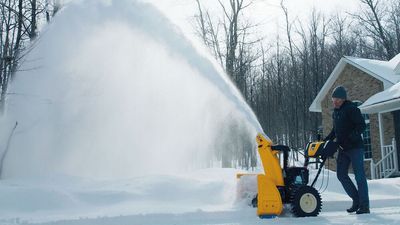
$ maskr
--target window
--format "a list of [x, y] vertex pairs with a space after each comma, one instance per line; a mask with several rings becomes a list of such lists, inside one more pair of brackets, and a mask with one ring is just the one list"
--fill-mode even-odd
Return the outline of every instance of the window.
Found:
[[[370, 127], [370, 122], [369, 115], [367, 114], [362, 114], [362, 115], [364, 118], [366, 124], [366, 128], [362, 135], [365, 147], [365, 151], [364, 156], [365, 159], [369, 159], [372, 158], [372, 148], [371, 144]], [[360, 101], [354, 101], [354, 103], [358, 106], [359, 106], [363, 103]]]

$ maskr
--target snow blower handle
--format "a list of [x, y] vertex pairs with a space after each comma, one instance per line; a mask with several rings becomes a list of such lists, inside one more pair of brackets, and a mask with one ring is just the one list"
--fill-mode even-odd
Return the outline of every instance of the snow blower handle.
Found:
[[329, 140], [327, 141], [321, 141], [313, 142], [309, 143], [306, 147], [305, 154], [307, 157], [324, 159], [333, 157], [333, 155], [337, 152], [340, 147], [338, 143], [334, 141]]
[[313, 187], [317, 180], [325, 163], [328, 158], [332, 158], [335, 153], [341, 148], [339, 144], [338, 143], [334, 141], [329, 140], [327, 141], [322, 141], [312, 142], [307, 145], [305, 155], [306, 157], [304, 166], [308, 166], [309, 162], [309, 158], [316, 158], [316, 164], [319, 164], [319, 168], [316, 176], [313, 181], [311, 185]]

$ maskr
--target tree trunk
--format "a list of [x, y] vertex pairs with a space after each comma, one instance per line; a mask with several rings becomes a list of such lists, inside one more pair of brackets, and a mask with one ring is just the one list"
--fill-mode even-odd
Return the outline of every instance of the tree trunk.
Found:
[[34, 40], [36, 38], [37, 34], [37, 1], [35, 0], [31, 0], [31, 29], [29, 33], [29, 36], [31, 40]]

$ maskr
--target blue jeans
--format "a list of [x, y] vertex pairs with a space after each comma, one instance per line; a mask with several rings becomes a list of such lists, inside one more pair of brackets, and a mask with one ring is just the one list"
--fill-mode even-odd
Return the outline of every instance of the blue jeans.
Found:
[[[337, 178], [341, 183], [346, 193], [348, 194], [355, 204], [358, 204], [360, 208], [369, 208], [369, 202], [368, 187], [364, 169], [364, 151], [363, 147], [358, 149], [354, 149], [344, 150], [339, 151], [337, 162]], [[351, 162], [353, 169], [358, 189], [357, 189], [347, 173]]]

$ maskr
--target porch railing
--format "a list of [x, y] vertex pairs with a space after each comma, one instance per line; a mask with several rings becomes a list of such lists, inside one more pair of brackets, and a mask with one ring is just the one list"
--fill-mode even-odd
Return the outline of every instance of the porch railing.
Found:
[[371, 178], [374, 179], [388, 178], [389, 177], [395, 173], [398, 172], [398, 163], [396, 145], [394, 138], [392, 141], [392, 145], [388, 145], [380, 147], [382, 148], [383, 158], [375, 164], [371, 158], [370, 164], [371, 170]]

